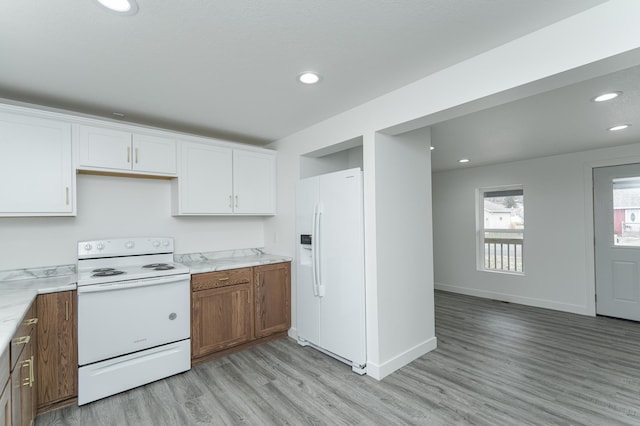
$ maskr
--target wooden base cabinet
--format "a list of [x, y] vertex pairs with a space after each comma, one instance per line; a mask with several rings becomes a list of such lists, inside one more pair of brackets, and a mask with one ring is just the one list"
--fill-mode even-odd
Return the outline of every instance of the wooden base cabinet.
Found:
[[196, 364], [216, 357], [252, 346], [285, 335], [290, 326], [290, 262], [276, 264], [192, 275], [192, 323], [191, 327], [192, 364]]
[[290, 305], [290, 262], [254, 267], [255, 293], [255, 338], [261, 338], [279, 332], [288, 330], [291, 324], [290, 315], [291, 310]]
[[23, 319], [11, 342], [11, 392], [11, 426], [29, 426], [33, 424], [35, 417], [36, 384], [35, 377], [35, 364], [36, 332], [35, 325], [38, 321], [36, 314], [35, 302], [29, 310]]
[[0, 384], [3, 389], [0, 392], [0, 426], [11, 426], [11, 386], [8, 381]]
[[40, 320], [37, 329], [38, 338], [37, 373], [38, 390], [37, 399], [38, 412], [45, 412], [74, 402], [77, 395], [77, 377], [78, 373], [77, 352], [76, 290], [63, 292], [39, 295], [36, 302]]

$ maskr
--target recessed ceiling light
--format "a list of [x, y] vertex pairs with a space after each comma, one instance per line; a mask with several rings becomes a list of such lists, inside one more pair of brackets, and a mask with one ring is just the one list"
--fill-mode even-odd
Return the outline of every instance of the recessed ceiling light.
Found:
[[113, 112], [112, 115], [113, 115], [120, 118], [124, 117], [126, 115], [123, 113], [117, 112]]
[[320, 79], [319, 75], [313, 72], [304, 72], [298, 76], [298, 79], [301, 83], [306, 84], [314, 84], [318, 83]]
[[468, 163], [470, 160], [466, 158], [464, 158], [457, 161], [460, 163]]
[[602, 102], [614, 99], [623, 94], [620, 90], [615, 92], [611, 92], [602, 94], [593, 98], [592, 101], [595, 102]]
[[138, 12], [138, 6], [135, 0], [97, 0], [101, 5], [113, 12], [120, 14], [127, 15], [132, 15]]
[[430, 146], [430, 150], [432, 151], [436, 148], [434, 146]]
[[606, 130], [611, 131], [618, 131], [626, 129], [632, 125], [628, 124], [620, 124], [622, 125], [617, 125], [609, 128]]

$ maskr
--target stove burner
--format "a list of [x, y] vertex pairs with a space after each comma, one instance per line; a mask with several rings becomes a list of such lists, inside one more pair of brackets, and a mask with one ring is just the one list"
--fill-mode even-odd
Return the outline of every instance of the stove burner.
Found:
[[175, 269], [175, 267], [169, 264], [165, 263], [151, 263], [153, 264], [144, 265], [143, 268], [153, 269], [158, 271]]
[[100, 268], [92, 270], [93, 273], [97, 273], [104, 272], [113, 271], [116, 269], [114, 268]]
[[91, 276], [94, 277], [105, 277], [123, 274], [126, 272], [122, 271], [115, 270], [112, 268], [101, 268], [104, 270], [96, 270], [92, 272], [96, 272]]
[[170, 266], [166, 263], [151, 263], [153, 264], [148, 264], [143, 266], [143, 268], [146, 268], [155, 269], [159, 267], [161, 267]]
[[168, 270], [175, 269], [175, 267], [170, 265], [168, 265], [164, 264], [166, 265], [161, 265], [152, 269], [159, 271], [164, 270]]

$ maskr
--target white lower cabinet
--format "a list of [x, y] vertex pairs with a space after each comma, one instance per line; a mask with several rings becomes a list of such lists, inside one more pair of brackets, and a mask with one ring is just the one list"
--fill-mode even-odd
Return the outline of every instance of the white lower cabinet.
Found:
[[271, 153], [266, 150], [246, 150], [193, 142], [182, 141], [180, 147], [180, 166], [177, 182], [173, 182], [173, 215], [275, 215], [275, 152]]
[[75, 174], [73, 170], [71, 124], [43, 118], [0, 112], [0, 205], [0, 216], [71, 216], [76, 214], [74, 191], [75, 187]]

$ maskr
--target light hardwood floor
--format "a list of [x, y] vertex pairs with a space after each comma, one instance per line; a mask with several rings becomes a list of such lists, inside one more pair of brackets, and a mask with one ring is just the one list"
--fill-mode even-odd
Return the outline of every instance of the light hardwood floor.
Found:
[[37, 417], [36, 425], [211, 425], [236, 424], [256, 425], [339, 424], [388, 425], [405, 424], [436, 425], [640, 425], [640, 323], [600, 317], [593, 318], [436, 291], [436, 329], [438, 348], [381, 381], [352, 373], [348, 367], [309, 348], [302, 348], [290, 339], [280, 340], [195, 367], [191, 371], [81, 407], [70, 407]]

